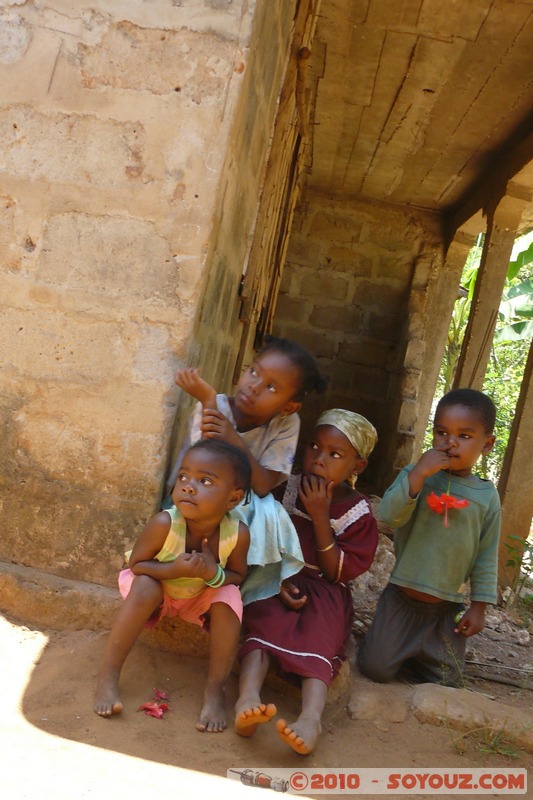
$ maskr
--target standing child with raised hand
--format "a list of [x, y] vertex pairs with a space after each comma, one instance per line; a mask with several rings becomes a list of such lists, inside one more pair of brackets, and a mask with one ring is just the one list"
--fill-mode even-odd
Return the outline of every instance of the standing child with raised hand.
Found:
[[[249, 505], [237, 509], [250, 527], [251, 541], [247, 563], [263, 568], [251, 571], [242, 590], [245, 603], [276, 594], [283, 579], [299, 571], [304, 564], [297, 535], [287, 515], [269, 493], [291, 474], [300, 426], [298, 412], [305, 398], [313, 391], [322, 393], [328, 385], [328, 379], [321, 375], [315, 358], [304, 348], [295, 342], [282, 338], [266, 337], [264, 346], [238, 382], [233, 397], [218, 393], [199, 376], [198, 369], [179, 370], [175, 383], [199, 401], [192, 414], [188, 435], [184, 447], [201, 438], [227, 441], [245, 451], [251, 461], [253, 495]], [[174, 485], [179, 457], [169, 479], [169, 490]]]
[[370, 422], [356, 413], [335, 408], [322, 414], [318, 420], [305, 450], [302, 476], [291, 476], [286, 484], [279, 488], [280, 497], [297, 530], [305, 559], [305, 566], [299, 574], [283, 582], [279, 596], [257, 601], [245, 606], [243, 619], [245, 635], [240, 653], [241, 665], [239, 685], [240, 695], [236, 705], [236, 732], [243, 736], [252, 736], [259, 724], [268, 722], [277, 712], [275, 705], [262, 703], [260, 693], [272, 659], [277, 663], [282, 672], [296, 678], [302, 688], [302, 710], [297, 720], [289, 725], [281, 718], [276, 723], [278, 734], [284, 743], [302, 755], [312, 753], [321, 729], [321, 719], [329, 686], [339, 669], [352, 628], [353, 608], [351, 593], [346, 582], [365, 572], [372, 563], [378, 540], [378, 530], [368, 500], [354, 489], [354, 485], [377, 441], [377, 434]]
[[[394, 539], [396, 562], [389, 582], [378, 603], [374, 620], [359, 649], [359, 667], [364, 674], [378, 682], [391, 681], [405, 665], [421, 680], [455, 686], [463, 684], [465, 640], [483, 629], [486, 604], [497, 601], [497, 563], [500, 522], [500, 501], [495, 485], [472, 474], [472, 469], [481, 455], [493, 448], [496, 411], [493, 401], [481, 392], [466, 388], [452, 391], [444, 395], [437, 405], [433, 428], [433, 447], [422, 455], [418, 462], [404, 468], [386, 492], [380, 505], [380, 515], [395, 531]], [[470, 585], [470, 607], [465, 612], [464, 599], [468, 581]]]
[[129, 556], [129, 568], [119, 574], [119, 588], [125, 601], [112, 628], [97, 679], [94, 711], [105, 718], [122, 711], [123, 705], [117, 688], [122, 666], [144, 626], [152, 627], [164, 616], [177, 616], [208, 629], [210, 634], [209, 663], [203, 705], [197, 725], [199, 731], [219, 732], [226, 728], [225, 690], [238, 645], [242, 612], [242, 601], [238, 587], [246, 575], [246, 559], [249, 543], [249, 528], [231, 512], [250, 492], [251, 467], [243, 451], [225, 442], [202, 441], [187, 450], [183, 458], [172, 496], [173, 505], [169, 510], [161, 511], [149, 520]]

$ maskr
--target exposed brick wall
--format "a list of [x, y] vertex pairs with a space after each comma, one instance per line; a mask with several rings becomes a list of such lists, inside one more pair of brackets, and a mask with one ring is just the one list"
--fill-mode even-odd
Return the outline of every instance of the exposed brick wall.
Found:
[[[420, 404], [417, 395], [422, 369], [432, 370], [429, 382], [436, 379], [435, 356], [427, 342], [447, 327], [453, 298], [443, 305], [443, 316], [429, 324], [424, 316], [425, 305], [432, 297], [438, 268], [442, 266], [443, 245], [435, 218], [394, 207], [327, 195], [308, 189], [297, 210], [275, 315], [275, 332], [301, 342], [317, 356], [325, 373], [331, 375], [331, 385], [326, 396], [307, 400], [302, 412], [304, 438], [321, 410], [330, 407], [345, 407], [366, 415], [377, 428], [380, 440], [364, 477], [369, 490], [380, 492], [386, 487], [395, 468], [410, 460], [423, 432], [422, 416], [427, 415], [429, 396]], [[395, 452], [400, 448], [399, 462]]]
[[[172, 383], [176, 367], [194, 363], [219, 389], [229, 389], [241, 336], [239, 284], [254, 243], [271, 249], [274, 228], [267, 199], [263, 204], [264, 224], [255, 230], [263, 187], [282, 195], [289, 158], [280, 139], [273, 155], [269, 150], [283, 86], [287, 125], [294, 123], [292, 93], [297, 91], [294, 6], [281, 0], [224, 3], [196, 0], [179, 7], [170, 1], [124, 4], [100, 3], [97, 10], [68, 9], [61, 0], [52, 0], [44, 6], [25, 3], [0, 7], [0, 52], [2, 163], [0, 174], [0, 348], [4, 367], [0, 378], [2, 535], [0, 557], [67, 576], [112, 584], [124, 550], [159, 503], [171, 443], [175, 447], [191, 405]], [[381, 439], [367, 476], [379, 490], [396, 454], [407, 459], [419, 435], [427, 398], [419, 395], [421, 370], [435, 371], [433, 343], [447, 325], [448, 301], [440, 303], [442, 244], [434, 219], [398, 209], [308, 192], [296, 215], [277, 310], [276, 331], [301, 341], [314, 351], [334, 380], [326, 399], [311, 398], [304, 410], [304, 434], [322, 406], [345, 405], [365, 413], [378, 427]], [[298, 3], [306, 27], [301, 42], [310, 39], [317, 2]], [[442, 320], [428, 319], [427, 310], [442, 311]]]

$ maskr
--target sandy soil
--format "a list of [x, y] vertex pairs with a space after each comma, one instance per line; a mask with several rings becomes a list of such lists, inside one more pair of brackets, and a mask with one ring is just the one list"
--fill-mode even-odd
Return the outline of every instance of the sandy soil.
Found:
[[[124, 712], [113, 719], [101, 719], [92, 710], [93, 684], [106, 635], [88, 631], [60, 632], [31, 630], [15, 621], [0, 618], [0, 650], [14, 674], [27, 669], [28, 653], [33, 653], [19, 708], [26, 723], [55, 736], [161, 763], [223, 776], [232, 768], [252, 768], [264, 771], [275, 768], [328, 767], [353, 768], [369, 767], [468, 768], [477, 766], [533, 768], [533, 756], [521, 751], [514, 760], [494, 753], [483, 753], [475, 742], [467, 740], [466, 753], [460, 754], [454, 745], [457, 733], [442, 727], [420, 724], [412, 716], [402, 723], [374, 723], [350, 720], [345, 707], [328, 708], [324, 733], [314, 754], [300, 757], [279, 740], [273, 724], [262, 725], [251, 740], [238, 737], [230, 726], [223, 734], [198, 733], [195, 728], [206, 670], [206, 661], [174, 656], [137, 643], [124, 670], [121, 684]], [[265, 691], [265, 700], [276, 703], [279, 713], [289, 720], [295, 719], [299, 703], [298, 693], [292, 687], [280, 692], [277, 688]], [[480, 690], [522, 707], [531, 707], [532, 692], [495, 684], [480, 684]], [[163, 719], [154, 719], [136, 710], [143, 703], [152, 700], [154, 687], [169, 694], [169, 710]], [[236, 697], [237, 679], [232, 676], [228, 699], [230, 712]]]

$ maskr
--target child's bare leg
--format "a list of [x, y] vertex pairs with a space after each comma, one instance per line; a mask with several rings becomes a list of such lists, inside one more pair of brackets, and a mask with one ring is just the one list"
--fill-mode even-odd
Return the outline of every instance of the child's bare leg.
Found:
[[200, 377], [199, 372], [197, 368], [188, 368], [188, 369], [176, 371], [175, 380], [177, 385], [202, 404], [203, 408], [216, 409], [216, 390]]
[[260, 649], [256, 649], [247, 654], [241, 662], [239, 681], [239, 696], [235, 708], [236, 715], [235, 722], [235, 728], [237, 733], [242, 736], [249, 737], [255, 733], [258, 725], [269, 721], [278, 711], [273, 703], [265, 704], [261, 702], [260, 692], [270, 664], [270, 658], [267, 652]]
[[294, 750], [298, 753], [304, 755], [312, 753], [321, 730], [321, 719], [327, 696], [327, 686], [323, 681], [313, 678], [305, 678], [302, 682], [302, 710], [300, 715], [294, 723], [289, 725], [282, 719], [277, 720], [276, 725], [279, 737]]
[[160, 582], [147, 576], [137, 576], [132, 583], [130, 591], [121, 608], [111, 630], [98, 673], [95, 694], [94, 711], [101, 716], [108, 717], [122, 711], [123, 706], [119, 695], [118, 684], [121, 670], [125, 660], [147, 621], [161, 603], [163, 596], [163, 590]]
[[210, 632], [209, 661], [207, 681], [204, 691], [204, 702], [196, 728], [202, 732], [221, 732], [227, 727], [226, 704], [226, 684], [233, 665], [238, 645], [240, 630], [240, 622], [237, 616], [230, 606], [222, 602], [216, 602], [210, 606]]

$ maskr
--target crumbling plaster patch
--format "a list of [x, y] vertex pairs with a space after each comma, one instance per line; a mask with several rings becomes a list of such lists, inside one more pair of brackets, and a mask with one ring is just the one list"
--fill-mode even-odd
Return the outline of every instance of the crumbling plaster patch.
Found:
[[25, 20], [18, 14], [11, 10], [0, 10], [0, 64], [9, 64], [19, 60], [23, 57], [27, 50], [31, 37], [31, 32]]
[[36, 265], [35, 276], [40, 283], [63, 286], [76, 293], [101, 294], [118, 298], [128, 306], [133, 306], [137, 302], [167, 305], [176, 289], [176, 269], [168, 242], [158, 234], [153, 223], [124, 215], [100, 216], [76, 213], [66, 213], [50, 217], [44, 230], [42, 251]]
[[[6, 363], [2, 382], [4, 445], [2, 475], [5, 515], [12, 523], [1, 544], [0, 556], [77, 577], [113, 583], [127, 537], [130, 542], [158, 505], [167, 458], [166, 450], [179, 396], [172, 377], [177, 365], [185, 366], [198, 307], [230, 132], [241, 127], [234, 118], [248, 74], [246, 66], [254, 3], [187, 0], [184, 6], [162, 0], [87, 3], [80, 0], [30, 0], [14, 9], [30, 35], [27, 51], [18, 61], [0, 65], [3, 83], [0, 129], [5, 144], [0, 155], [1, 194], [7, 199], [0, 215], [0, 240], [12, 244], [3, 253], [4, 326], [0, 332]], [[214, 265], [215, 296], [222, 299], [220, 313], [208, 323], [222, 333], [216, 366], [230, 375], [231, 344], [224, 339], [225, 327], [235, 328], [240, 250], [231, 230], [229, 267]], [[254, 151], [251, 170], [237, 143], [241, 176], [252, 184], [248, 195], [255, 198], [255, 169], [261, 169]], [[256, 125], [252, 134], [263, 143], [266, 131]], [[292, 11], [281, 5], [275, 9], [292, 19]], [[243, 213], [238, 209], [239, 236]]]
[[13, 198], [6, 196], [0, 196], [0, 256], [2, 269], [7, 270], [18, 270], [21, 262], [21, 255], [16, 243], [15, 229], [16, 205]]
[[114, 187], [136, 179], [146, 182], [155, 178], [146, 174], [141, 155], [146, 146], [144, 131], [141, 126], [133, 122], [119, 124], [109, 120], [105, 121], [85, 115], [40, 112], [27, 104], [0, 109], [0, 137], [3, 143], [0, 159], [0, 166], [2, 170], [26, 179], [44, 177], [51, 182], [78, 183], [89, 183], [105, 187]]
[[[195, 33], [184, 29], [178, 32], [140, 29], [126, 22], [121, 22], [109, 29], [97, 47], [89, 47], [81, 42], [79, 49], [83, 79], [85, 87], [108, 86], [115, 88], [148, 91], [157, 95], [176, 92], [195, 105], [213, 105], [219, 102], [220, 94], [229, 81], [233, 67], [235, 49], [233, 44], [224, 42], [212, 35]], [[138, 65], [151, 63], [158, 66], [149, 70], [140, 70]]]
[[247, 43], [250, 36], [256, 0], [246, 2], [230, 0], [155, 0], [88, 0], [49, 0], [46, 5], [42, 4], [43, 9], [50, 10], [67, 18], [81, 18], [90, 13], [125, 21], [142, 28], [155, 28], [155, 21], [161, 30], [178, 30], [184, 28], [201, 33], [214, 33], [219, 37], [234, 42]]

